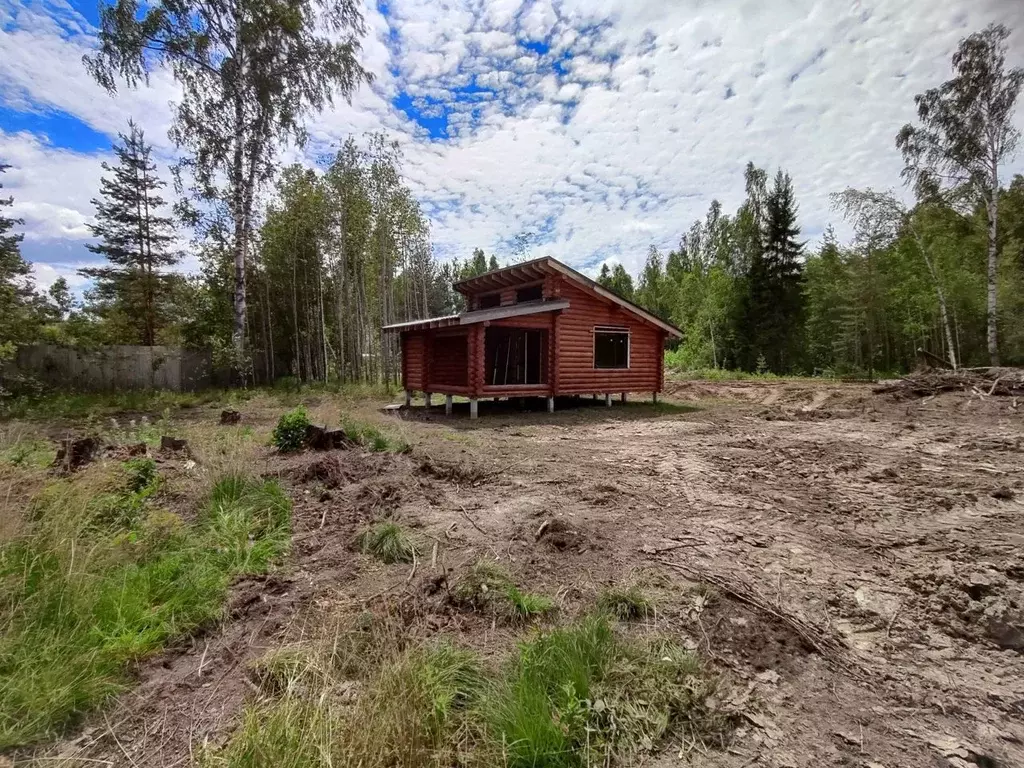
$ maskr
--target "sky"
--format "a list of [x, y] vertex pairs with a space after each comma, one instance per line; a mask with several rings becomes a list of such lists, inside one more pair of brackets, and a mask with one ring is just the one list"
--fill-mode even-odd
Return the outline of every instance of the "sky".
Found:
[[[359, 59], [375, 81], [310, 121], [308, 145], [287, 155], [313, 166], [349, 137], [384, 130], [404, 148], [404, 178], [429, 218], [436, 258], [467, 257], [477, 246], [507, 261], [516, 235], [529, 234], [532, 256], [550, 255], [592, 274], [607, 260], [638, 271], [651, 244], [667, 251], [716, 198], [731, 212], [743, 199], [743, 170], [749, 160], [771, 171], [782, 166], [793, 178], [803, 235], [812, 246], [831, 222], [841, 235], [847, 231], [827, 196], [848, 186], [902, 189], [895, 132], [915, 117], [913, 96], [949, 78], [951, 55], [960, 39], [994, 21], [1018, 30], [1010, 37], [1010, 65], [1024, 65], [1024, 0], [381, 0], [363, 7], [368, 30]], [[100, 177], [113, 140], [132, 118], [143, 127], [164, 171], [177, 155], [167, 136], [179, 88], [167, 71], [156, 72], [148, 86], [110, 96], [92, 81], [80, 61], [95, 45], [97, 6], [94, 0], [0, 0], [0, 162], [12, 166], [0, 179], [24, 223], [24, 251], [42, 288], [63, 275], [77, 291], [86, 284], [75, 270], [96, 263], [86, 246]], [[1024, 173], [1024, 151], [1005, 170]], [[1015, 120], [1024, 129], [1024, 104]], [[197, 268], [191, 255], [182, 268]]]

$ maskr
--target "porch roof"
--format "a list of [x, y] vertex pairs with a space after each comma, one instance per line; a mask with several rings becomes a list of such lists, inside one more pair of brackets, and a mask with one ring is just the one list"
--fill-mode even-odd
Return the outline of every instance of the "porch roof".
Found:
[[486, 321], [567, 309], [571, 306], [568, 300], [561, 299], [557, 300], [540, 300], [484, 309], [452, 315], [394, 324], [383, 326], [383, 331], [402, 331], [423, 330], [460, 325], [470, 325]]

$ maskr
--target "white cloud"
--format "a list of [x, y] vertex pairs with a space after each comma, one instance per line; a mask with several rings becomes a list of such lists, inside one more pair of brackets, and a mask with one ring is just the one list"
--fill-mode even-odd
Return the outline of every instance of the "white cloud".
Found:
[[[406, 154], [406, 176], [415, 194], [432, 214], [432, 232], [439, 256], [468, 255], [476, 245], [505, 255], [515, 233], [535, 232], [535, 254], [550, 254], [576, 265], [620, 261], [635, 273], [651, 243], [670, 248], [715, 197], [731, 212], [743, 198], [743, 168], [748, 160], [771, 169], [781, 165], [793, 175], [804, 233], [813, 236], [838, 217], [828, 209], [828, 193], [847, 186], [900, 187], [901, 162], [893, 136], [914, 114], [913, 95], [949, 77], [949, 57], [960, 38], [992, 21], [1024, 22], [1016, 4], [1002, 0], [907, 0], [901, 3], [870, 0], [839, 4], [833, 0], [723, 1], [714, 5], [656, 0], [452, 0], [443, 6], [431, 0], [393, 0], [386, 17], [370, 9], [362, 59], [377, 81], [310, 123], [309, 161], [353, 135], [384, 129], [401, 142]], [[34, 0], [9, 8], [0, 0], [0, 103], [8, 109], [61, 110], [108, 134], [122, 128], [128, 115], [143, 117], [153, 139], [164, 136], [176, 87], [166, 76], [155, 78], [153, 87], [109, 99], [93, 85], [79, 63], [90, 44], [86, 23], [66, 7]], [[32, 239], [80, 241], [99, 174], [100, 155], [72, 154], [38, 136], [0, 135], [0, 156], [18, 168], [6, 176]], [[436, 140], [391, 101], [401, 93], [449, 105], [449, 136]], [[1024, 27], [1011, 38], [1011, 63], [1024, 64]], [[458, 91], [473, 83], [488, 92], [454, 103]]]

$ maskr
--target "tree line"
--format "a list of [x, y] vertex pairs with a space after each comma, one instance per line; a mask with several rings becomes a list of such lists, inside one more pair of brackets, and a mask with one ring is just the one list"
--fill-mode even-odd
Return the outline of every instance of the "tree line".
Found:
[[[347, 97], [367, 76], [355, 61], [363, 20], [348, 0], [285, 0], [292, 17], [266, 16], [251, 4], [201, 0], [152, 5], [141, 15], [130, 0], [121, 0], [101, 13], [101, 47], [86, 63], [101, 85], [140, 84], [155, 63], [168, 63], [185, 91], [171, 133], [182, 157], [172, 168], [174, 208], [143, 132], [132, 122], [114, 145], [115, 164], [104, 164], [89, 248], [106, 262], [81, 271], [92, 282], [81, 303], [73, 301], [64, 279], [44, 294], [34, 290], [12, 218], [2, 215], [10, 199], [0, 200], [0, 351], [9, 356], [15, 345], [38, 340], [72, 344], [165, 344], [210, 347], [239, 380], [396, 380], [401, 366], [397, 340], [380, 332], [381, 325], [461, 311], [463, 302], [451, 283], [499, 267], [497, 259], [478, 248], [466, 260], [435, 260], [427, 220], [403, 179], [399, 146], [380, 134], [349, 140], [315, 167], [276, 165], [277, 136], [303, 141], [302, 117], [326, 105], [335, 90]], [[727, 367], [754, 371], [862, 373], [906, 370], [922, 348], [956, 366], [1024, 359], [1024, 178], [1003, 185], [999, 175], [1018, 143], [1012, 120], [1024, 71], [1005, 67], [1006, 29], [994, 25], [963, 40], [953, 57], [953, 78], [917, 97], [918, 119], [895, 137], [915, 199], [908, 206], [892, 191], [846, 189], [831, 196], [835, 212], [846, 219], [855, 235], [844, 245], [827, 229], [818, 248], [802, 239], [792, 178], [781, 168], [773, 175], [751, 163], [745, 169], [745, 201], [730, 214], [716, 200], [667, 255], [652, 247], [636, 281], [621, 265], [602, 267], [599, 282], [679, 326], [686, 335], [671, 357], [680, 368]], [[189, 246], [201, 268], [190, 276], [175, 270]], [[525, 258], [530, 236], [518, 235], [511, 258]], [[326, 31], [309, 25], [318, 13], [328, 13], [334, 26]], [[193, 39], [196, 24], [211, 26], [210, 39]], [[180, 223], [196, 235], [191, 245], [179, 241]], [[266, 48], [267, 40], [281, 45], [280, 55]]]
[[653, 246], [636, 281], [621, 265], [601, 267], [600, 283], [678, 325], [686, 334], [671, 359], [682, 368], [724, 367], [781, 373], [873, 374], [911, 369], [921, 349], [953, 366], [1024, 363], [1024, 177], [1017, 175], [1004, 184], [999, 173], [1013, 155], [1020, 137], [1013, 124], [1014, 111], [1024, 80], [1024, 70], [1005, 67], [1007, 29], [995, 24], [962, 40], [952, 58], [953, 78], [915, 98], [918, 122], [902, 127], [895, 139], [915, 201], [907, 205], [894, 191], [845, 189], [829, 196], [834, 210], [853, 230], [852, 242], [841, 244], [829, 227], [817, 249], [800, 240], [797, 203], [790, 177], [780, 169], [769, 184], [767, 172], [749, 163], [745, 172], [746, 198], [734, 214], [726, 214], [718, 202], [680, 238], [679, 246], [663, 255]]

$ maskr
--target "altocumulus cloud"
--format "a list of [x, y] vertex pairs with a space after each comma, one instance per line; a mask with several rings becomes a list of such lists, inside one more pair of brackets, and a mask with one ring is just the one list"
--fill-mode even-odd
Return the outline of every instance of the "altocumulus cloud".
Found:
[[[744, 164], [786, 168], [794, 177], [804, 234], [812, 240], [834, 219], [826, 196], [846, 186], [899, 187], [900, 162], [893, 136], [914, 114], [913, 95], [948, 78], [950, 56], [960, 38], [994, 21], [1021, 28], [1010, 38], [1012, 64], [1024, 64], [1024, 6], [1017, 0], [723, 0], [717, 3], [652, 0], [383, 0], [365, 10], [369, 30], [362, 61], [376, 76], [373, 84], [310, 123], [310, 142], [301, 154], [290, 149], [287, 158], [313, 164], [350, 135], [385, 130], [405, 148], [405, 176], [431, 220], [437, 257], [465, 256], [477, 245], [506, 256], [517, 233], [532, 233], [532, 249], [591, 271], [607, 259], [637, 270], [650, 244], [669, 248], [715, 197], [730, 211], [742, 200]], [[91, 0], [0, 0], [0, 160], [14, 166], [3, 180], [25, 222], [27, 252], [43, 285], [89, 261], [87, 224], [109, 142], [131, 117], [142, 124], [164, 164], [175, 156], [166, 136], [178, 88], [166, 73], [154, 76], [149, 87], [110, 98], [91, 82], [79, 61], [95, 44], [96, 12]], [[1024, 171], [1020, 158], [1008, 171]]]

